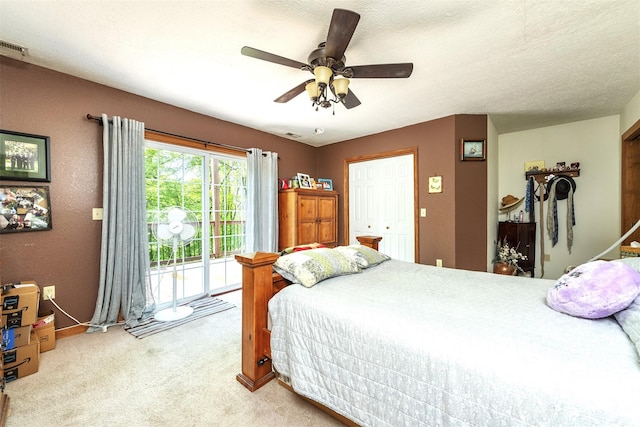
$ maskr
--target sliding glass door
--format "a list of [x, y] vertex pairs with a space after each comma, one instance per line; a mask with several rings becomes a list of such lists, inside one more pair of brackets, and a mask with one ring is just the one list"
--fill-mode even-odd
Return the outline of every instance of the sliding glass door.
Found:
[[[157, 305], [161, 307], [170, 304], [173, 299], [173, 279], [177, 282], [177, 302], [184, 302], [208, 294], [213, 294], [240, 288], [241, 271], [233, 256], [243, 251], [245, 239], [246, 159], [206, 151], [147, 141], [145, 166], [150, 250], [152, 266], [152, 286]], [[163, 240], [156, 231], [159, 223], [166, 220], [166, 212], [175, 207], [189, 213], [182, 221], [195, 227], [196, 233], [188, 242]]]

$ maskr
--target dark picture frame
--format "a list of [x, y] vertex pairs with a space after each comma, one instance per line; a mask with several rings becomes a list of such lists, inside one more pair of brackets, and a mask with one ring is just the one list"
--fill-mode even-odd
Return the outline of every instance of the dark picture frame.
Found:
[[475, 140], [461, 139], [460, 145], [461, 161], [484, 161], [486, 158], [486, 140]]
[[321, 188], [324, 190], [329, 190], [329, 191], [333, 190], [333, 184], [332, 179], [326, 178], [318, 178], [318, 183], [321, 184]]
[[0, 233], [26, 232], [29, 231], [43, 231], [52, 229], [50, 195], [48, 186], [21, 186], [0, 184]]
[[50, 138], [47, 136], [37, 135], [0, 129], [0, 180], [32, 181], [47, 182], [51, 182], [50, 167]]

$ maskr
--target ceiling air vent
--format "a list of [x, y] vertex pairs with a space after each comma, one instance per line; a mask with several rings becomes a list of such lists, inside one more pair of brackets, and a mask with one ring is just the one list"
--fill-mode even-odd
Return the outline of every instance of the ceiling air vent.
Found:
[[28, 53], [28, 48], [24, 47], [11, 43], [1, 40], [0, 41], [0, 54], [7, 55], [25, 57]]
[[300, 138], [301, 136], [301, 135], [290, 132], [287, 132], [285, 135], [291, 138]]

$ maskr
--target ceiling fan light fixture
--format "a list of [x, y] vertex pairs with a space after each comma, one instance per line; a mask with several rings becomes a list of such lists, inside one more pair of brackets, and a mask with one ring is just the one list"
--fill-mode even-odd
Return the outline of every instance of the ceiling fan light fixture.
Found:
[[336, 94], [339, 98], [343, 98], [347, 95], [348, 91], [348, 86], [350, 82], [348, 79], [344, 78], [339, 78], [341, 79], [335, 79], [333, 82], [333, 86]]
[[325, 66], [316, 66], [313, 71], [316, 78], [316, 83], [321, 87], [326, 87], [329, 83], [334, 72], [329, 68]]
[[310, 99], [311, 100], [315, 102], [318, 98], [320, 93], [318, 84], [314, 81], [312, 81], [305, 85], [305, 89]]

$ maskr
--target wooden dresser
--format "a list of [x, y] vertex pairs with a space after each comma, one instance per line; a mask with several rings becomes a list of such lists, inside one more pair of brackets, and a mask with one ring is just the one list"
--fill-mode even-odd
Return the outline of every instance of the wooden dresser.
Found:
[[279, 251], [291, 246], [318, 242], [331, 247], [337, 246], [338, 226], [338, 197], [337, 192], [333, 191], [305, 189], [296, 188], [292, 189], [280, 190], [278, 203], [279, 215]]
[[498, 238], [500, 242], [504, 239], [513, 247], [517, 247], [518, 251], [527, 257], [527, 261], [520, 261], [519, 266], [527, 273], [534, 277], [536, 240], [536, 222], [516, 222], [506, 221], [504, 222], [499, 222], [498, 231]]

